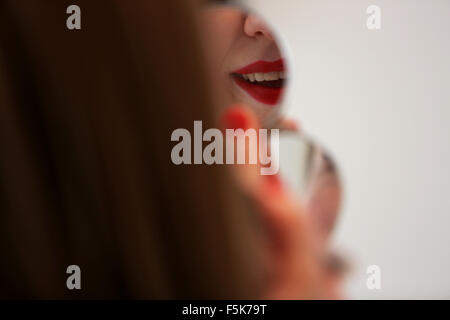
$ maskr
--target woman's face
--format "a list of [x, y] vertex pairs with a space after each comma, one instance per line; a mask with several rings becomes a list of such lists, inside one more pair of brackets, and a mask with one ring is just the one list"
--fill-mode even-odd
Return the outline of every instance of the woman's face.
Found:
[[283, 58], [271, 31], [261, 19], [252, 14], [246, 14], [239, 8], [209, 5], [202, 11], [202, 28], [209, 68], [215, 91], [219, 96], [219, 100], [222, 107], [237, 103], [243, 103], [252, 107], [265, 125], [277, 120], [281, 98], [284, 90], [286, 73]]

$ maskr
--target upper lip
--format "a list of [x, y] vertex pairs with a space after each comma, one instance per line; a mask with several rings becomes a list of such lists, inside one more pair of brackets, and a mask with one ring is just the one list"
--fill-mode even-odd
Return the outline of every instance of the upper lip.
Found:
[[259, 73], [280, 72], [286, 71], [285, 70], [284, 63], [284, 59], [280, 59], [272, 62], [266, 61], [257, 61], [237, 70], [233, 71], [234, 72], [232, 73], [244, 75], [242, 74]]

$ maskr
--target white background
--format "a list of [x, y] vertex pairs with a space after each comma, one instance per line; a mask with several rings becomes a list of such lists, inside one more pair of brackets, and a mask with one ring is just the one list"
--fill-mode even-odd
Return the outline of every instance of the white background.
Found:
[[[345, 204], [334, 240], [336, 246], [351, 256], [354, 269], [347, 286], [348, 297], [356, 299], [431, 298], [450, 298], [450, 28], [450, 0], [382, 0], [246, 0], [247, 5], [254, 8], [269, 21], [284, 39], [291, 65], [291, 88], [288, 94], [284, 112], [301, 121], [304, 128], [331, 151], [337, 161], [344, 179]], [[373, 291], [366, 288], [366, 267], [372, 264], [380, 265], [382, 273], [382, 289]], [[371, 32], [366, 26], [368, 5], [377, 5], [381, 8], [382, 20], [381, 30]]]

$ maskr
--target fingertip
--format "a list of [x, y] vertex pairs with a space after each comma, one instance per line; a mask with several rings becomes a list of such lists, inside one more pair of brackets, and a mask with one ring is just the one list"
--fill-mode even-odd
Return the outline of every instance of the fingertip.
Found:
[[226, 129], [241, 129], [246, 130], [250, 128], [255, 128], [259, 125], [256, 117], [253, 112], [249, 108], [244, 105], [237, 104], [229, 107], [223, 113], [221, 118], [221, 122], [222, 126]]

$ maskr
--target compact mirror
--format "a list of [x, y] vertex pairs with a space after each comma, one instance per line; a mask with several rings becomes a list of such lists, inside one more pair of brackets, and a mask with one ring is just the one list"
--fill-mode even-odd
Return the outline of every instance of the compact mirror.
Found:
[[238, 6], [235, 2], [225, 1], [207, 1], [201, 12], [201, 26], [210, 79], [220, 108], [236, 104], [244, 104], [252, 108], [259, 118], [263, 128], [280, 128], [279, 145], [279, 167], [283, 180], [295, 190], [307, 207], [307, 211], [317, 223], [319, 233], [326, 237], [332, 230], [338, 214], [341, 196], [341, 188], [337, 171], [334, 162], [321, 147], [296, 128], [288, 125], [289, 121], [282, 114], [283, 97], [290, 75], [286, 58], [272, 29], [261, 17]]
[[220, 108], [224, 108], [232, 104], [241, 103], [251, 107], [259, 117], [263, 126], [273, 126], [280, 117], [280, 112], [284, 91], [287, 84], [288, 73], [286, 69], [285, 60], [272, 29], [266, 24], [264, 20], [255, 14], [249, 12], [234, 4], [223, 1], [207, 1], [202, 10], [201, 17], [201, 27], [211, 80], [216, 94], [220, 96]]
[[280, 173], [283, 179], [299, 196], [306, 206], [307, 210], [317, 228], [318, 233], [322, 239], [326, 239], [334, 228], [338, 215], [340, 207], [342, 195], [342, 191], [339, 174], [336, 166], [333, 160], [324, 149], [303, 133], [284, 130], [280, 133], [279, 146], [279, 163]]

